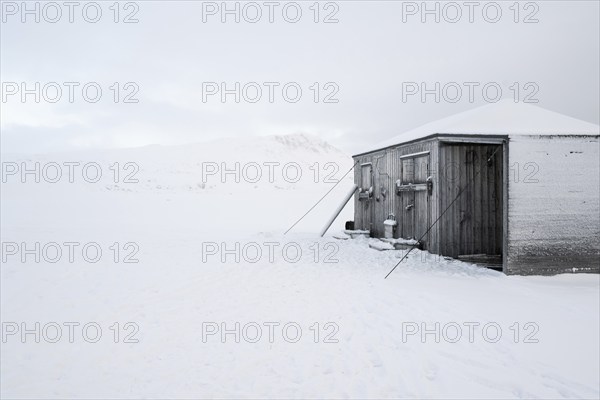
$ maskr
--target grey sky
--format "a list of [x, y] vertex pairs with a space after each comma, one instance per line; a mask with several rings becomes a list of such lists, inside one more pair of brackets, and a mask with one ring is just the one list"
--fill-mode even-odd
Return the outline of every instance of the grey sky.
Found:
[[[540, 89], [535, 96], [540, 106], [597, 124], [599, 120], [599, 20], [600, 10], [598, 1], [571, 2], [539, 1], [526, 7], [523, 1], [519, 6], [519, 23], [514, 23], [513, 1], [501, 2], [502, 15], [498, 23], [487, 23], [482, 15], [483, 1], [474, 10], [475, 23], [468, 22], [468, 8], [459, 1], [463, 15], [457, 23], [436, 22], [431, 14], [423, 24], [419, 13], [407, 16], [403, 23], [403, 8], [408, 11], [407, 2], [336, 2], [338, 23], [314, 23], [313, 1], [299, 3], [303, 14], [298, 23], [287, 23], [282, 16], [283, 1], [274, 10], [274, 23], [268, 23], [268, 8], [259, 1], [263, 15], [258, 23], [234, 22], [232, 16], [223, 24], [219, 15], [208, 15], [206, 24], [202, 20], [203, 2], [138, 1], [137, 24], [114, 23], [111, 2], [99, 2], [103, 13], [99, 23], [87, 23], [82, 17], [83, 2], [75, 9], [74, 22], [69, 24], [65, 6], [59, 23], [34, 22], [32, 15], [24, 24], [2, 1], [1, 48], [1, 81], [5, 82], [26, 82], [32, 88], [34, 82], [98, 82], [103, 90], [99, 103], [86, 103], [76, 89], [74, 103], [68, 102], [66, 88], [57, 104], [42, 100], [38, 105], [30, 95], [23, 104], [18, 94], [7, 98], [1, 104], [2, 152], [40, 152], [95, 147], [99, 148], [196, 142], [227, 136], [307, 133], [317, 135], [349, 153], [424, 123], [486, 103], [480, 86], [493, 81], [503, 89], [504, 98], [515, 95], [510, 85], [520, 82], [519, 101], [534, 89], [522, 87], [530, 81]], [[279, 82], [273, 103], [269, 102], [266, 86], [258, 103], [234, 102], [231, 94], [223, 104], [217, 94], [202, 102], [202, 82], [226, 82], [231, 89], [235, 82]], [[473, 103], [469, 102], [466, 86], [458, 103], [435, 102], [431, 94], [423, 104], [418, 95], [402, 101], [402, 82], [426, 82], [432, 89], [435, 82], [479, 82]], [[136, 82], [138, 104], [113, 103], [112, 83]], [[297, 104], [284, 101], [280, 89], [286, 82], [297, 82], [304, 92]], [[323, 96], [332, 91], [322, 86], [329, 81], [338, 86], [337, 103], [322, 103]], [[336, 9], [321, 2], [319, 20]], [[320, 102], [314, 103], [312, 83], [320, 82]], [[134, 10], [121, 3], [119, 19]], [[539, 23], [521, 22], [532, 12]], [[454, 9], [448, 7], [446, 17], [454, 18]], [[121, 96], [129, 92], [120, 87]]]

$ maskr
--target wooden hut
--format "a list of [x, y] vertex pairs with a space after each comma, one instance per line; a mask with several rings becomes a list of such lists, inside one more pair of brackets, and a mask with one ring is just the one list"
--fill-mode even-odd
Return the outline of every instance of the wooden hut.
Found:
[[359, 188], [355, 196], [355, 229], [369, 230], [372, 237], [384, 237], [384, 220], [396, 218], [395, 238], [420, 239], [420, 246], [431, 253], [462, 259], [495, 264], [507, 274], [552, 274], [564, 272], [598, 272], [600, 261], [600, 181], [599, 126], [530, 105], [504, 100], [430, 123], [405, 133], [355, 156], [355, 182]]

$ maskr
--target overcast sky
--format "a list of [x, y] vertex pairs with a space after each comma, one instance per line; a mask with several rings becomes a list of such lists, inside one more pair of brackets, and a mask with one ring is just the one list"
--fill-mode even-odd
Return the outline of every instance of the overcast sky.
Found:
[[[469, 22], [469, 8], [459, 1], [460, 9], [439, 2], [440, 22], [431, 13], [422, 23], [421, 2], [360, 1], [320, 3], [317, 23], [314, 2], [297, 2], [303, 14], [296, 23], [287, 22], [296, 19], [296, 5], [281, 2], [272, 9], [274, 22], [269, 22], [269, 7], [258, 1], [263, 16], [254, 24], [257, 7], [240, 5], [240, 23], [236, 23], [232, 14], [222, 23], [219, 3], [157, 1], [120, 4], [117, 24], [112, 1], [98, 2], [103, 14], [96, 24], [83, 19], [83, 6], [89, 2], [79, 2], [69, 23], [69, 9], [58, 2], [62, 15], [56, 24], [56, 7], [39, 4], [40, 23], [33, 14], [22, 15], [21, 2], [2, 2], [0, 77], [3, 84], [1, 120], [1, 152], [43, 152], [95, 147], [103, 148], [199, 142], [221, 137], [302, 133], [314, 134], [350, 153], [424, 123], [487, 103], [481, 89], [487, 82], [502, 89], [504, 97], [515, 97], [515, 81], [519, 87], [518, 101], [537, 98], [539, 106], [599, 124], [599, 1], [541, 1], [518, 5], [518, 16], [512, 1], [499, 2], [502, 14], [494, 24], [496, 7], [482, 1], [472, 9], [474, 22]], [[432, 93], [423, 104], [419, 94], [402, 99], [408, 82], [424, 83], [431, 89], [454, 81], [464, 88], [461, 98], [453, 104], [455, 84], [437, 104]], [[248, 102], [256, 97], [255, 85], [248, 85], [246, 95], [237, 104], [232, 93], [222, 103], [220, 95], [203, 91], [203, 82], [225, 83], [229, 89], [256, 81], [262, 88], [262, 97], [255, 103]], [[98, 103], [87, 102], [82, 96], [82, 86], [95, 81], [103, 91]], [[36, 103], [33, 93], [21, 99], [21, 82], [31, 89], [40, 81], [41, 103]], [[56, 95], [54, 85], [43, 86], [56, 81], [62, 88], [62, 95], [55, 104], [50, 102]], [[137, 88], [136, 103], [123, 103], [123, 97]], [[77, 82], [71, 104], [65, 82]], [[465, 82], [477, 82], [472, 103]], [[86, 18], [95, 19], [95, 6], [86, 6]], [[299, 85], [303, 93], [296, 104], [291, 102]], [[269, 88], [263, 82], [273, 82], [273, 100], [269, 102]], [[115, 82], [119, 82], [119, 103], [114, 102]], [[288, 82], [288, 93], [290, 102], [283, 97], [282, 87]], [[123, 23], [123, 19], [130, 14], [138, 23]], [[319, 88], [319, 101], [315, 102], [316, 82]], [[327, 95], [338, 103], [323, 102]], [[323, 23], [326, 17], [338, 23]], [[27, 4], [33, 10], [35, 1]]]

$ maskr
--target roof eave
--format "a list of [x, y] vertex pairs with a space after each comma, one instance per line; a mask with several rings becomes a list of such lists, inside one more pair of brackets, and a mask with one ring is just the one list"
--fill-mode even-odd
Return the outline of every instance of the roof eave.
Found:
[[447, 137], [456, 138], [464, 137], [473, 138], [493, 138], [508, 139], [509, 135], [503, 134], [473, 134], [439, 133], [435, 133], [415, 139], [402, 142], [376, 149], [352, 155], [352, 159], [353, 158], [361, 156], [368, 154], [374, 153], [393, 148], [418, 142], [423, 141], [439, 138]]

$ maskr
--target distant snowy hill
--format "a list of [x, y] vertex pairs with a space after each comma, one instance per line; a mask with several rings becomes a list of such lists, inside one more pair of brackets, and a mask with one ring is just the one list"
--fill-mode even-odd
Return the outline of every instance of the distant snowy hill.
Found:
[[[225, 138], [203, 143], [173, 146], [154, 145], [137, 148], [96, 151], [88, 151], [35, 155], [21, 155], [11, 154], [3, 155], [3, 162], [15, 162], [19, 164], [19, 172], [7, 176], [8, 184], [20, 178], [24, 171], [23, 162], [26, 168], [32, 169], [34, 163], [39, 162], [41, 171], [46, 165], [49, 179], [45, 179], [44, 172], [40, 171], [42, 184], [51, 182], [55, 175], [55, 168], [49, 167], [47, 163], [59, 163], [63, 177], [57, 183], [67, 183], [68, 166], [63, 163], [80, 162], [72, 170], [75, 174], [75, 181], [84, 184], [94, 179], [96, 167], [90, 165], [86, 171], [89, 179], [81, 179], [82, 169], [86, 163], [99, 163], [102, 168], [102, 177], [96, 186], [108, 190], [138, 191], [143, 190], [168, 191], [188, 191], [201, 192], [211, 189], [241, 190], [246, 189], [295, 189], [323, 183], [330, 184], [342, 177], [353, 164], [350, 157], [328, 143], [316, 137], [302, 134], [295, 135], [234, 138]], [[24, 180], [28, 183], [34, 182], [34, 175], [26, 174]], [[347, 177], [351, 182], [351, 173]]]
[[[154, 145], [136, 148], [69, 152], [37, 155], [3, 154], [3, 203], [14, 201], [22, 205], [31, 202], [30, 209], [43, 210], [45, 206], [35, 202], [42, 196], [48, 204], [58, 202], [50, 208], [49, 213], [62, 213], [62, 205], [72, 198], [83, 199], [92, 196], [92, 203], [111, 204], [113, 217], [119, 208], [127, 202], [132, 204], [122, 211], [125, 215], [117, 223], [128, 218], [130, 214], [147, 209], [154, 220], [172, 214], [171, 207], [178, 207], [177, 212], [186, 215], [187, 222], [202, 221], [201, 228], [211, 229], [222, 224], [224, 220], [235, 220], [236, 229], [252, 232], [268, 230], [284, 231], [341, 179], [352, 167], [352, 158], [316, 136], [299, 135], [232, 138], [224, 138], [208, 142], [174, 146]], [[319, 206], [297, 228], [309, 232], [317, 232], [334, 210], [354, 180], [351, 170], [343, 180]], [[344, 220], [352, 218], [352, 201], [332, 228], [342, 228]], [[124, 197], [104, 197], [110, 193], [122, 193]], [[165, 220], [163, 227], [171, 224], [173, 220]], [[279, 216], [272, 218], [274, 212]]]

